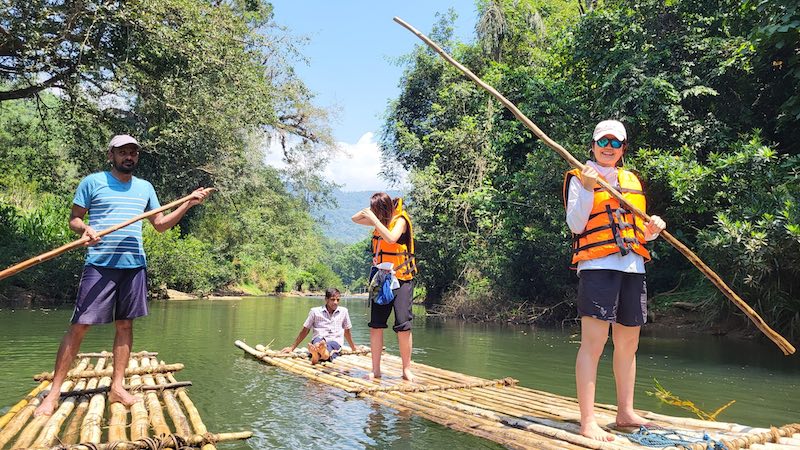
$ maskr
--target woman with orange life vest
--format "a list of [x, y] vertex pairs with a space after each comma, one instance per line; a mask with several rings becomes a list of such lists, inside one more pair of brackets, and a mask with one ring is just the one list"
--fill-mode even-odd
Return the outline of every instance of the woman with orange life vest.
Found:
[[576, 380], [581, 419], [580, 431], [582, 435], [599, 441], [611, 441], [615, 437], [599, 426], [594, 415], [595, 388], [598, 363], [608, 337], [610, 324], [614, 346], [613, 361], [617, 398], [616, 427], [627, 428], [647, 424], [646, 420], [634, 412], [633, 402], [639, 332], [647, 317], [646, 302], [645, 262], [651, 258], [644, 246], [645, 242], [654, 239], [666, 226], [663, 220], [654, 215], [645, 223], [624, 207], [597, 184], [597, 178], [601, 177], [620, 192], [635, 206], [644, 211], [646, 204], [640, 181], [634, 174], [618, 166], [627, 147], [627, 134], [623, 124], [615, 120], [606, 120], [599, 123], [593, 132], [591, 150], [594, 160], [587, 162], [584, 170], [573, 169], [565, 175], [564, 192], [567, 223], [573, 234], [573, 264], [577, 264], [579, 280], [577, 300], [578, 312], [581, 317], [581, 344], [576, 361]]
[[355, 223], [374, 227], [372, 242], [373, 265], [390, 262], [399, 282], [399, 288], [393, 289], [394, 299], [391, 303], [383, 305], [371, 302], [370, 333], [370, 342], [372, 358], [372, 371], [369, 378], [381, 378], [381, 355], [383, 347], [383, 329], [387, 328], [390, 313], [394, 310], [395, 320], [393, 329], [397, 334], [402, 366], [403, 378], [409, 381], [414, 381], [411, 369], [413, 279], [417, 272], [414, 254], [414, 245], [413, 228], [410, 218], [403, 208], [401, 197], [393, 201], [388, 194], [381, 192], [372, 195], [369, 207], [358, 212], [351, 217]]

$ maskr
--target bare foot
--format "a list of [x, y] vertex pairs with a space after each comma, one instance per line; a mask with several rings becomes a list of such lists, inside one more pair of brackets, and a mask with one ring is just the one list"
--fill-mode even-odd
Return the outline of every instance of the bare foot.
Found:
[[330, 359], [330, 354], [327, 348], [327, 343], [323, 338], [317, 345], [317, 350], [319, 354], [319, 359], [322, 361], [326, 361]]
[[34, 417], [45, 416], [51, 416], [53, 413], [58, 403], [58, 397], [48, 395], [48, 396], [44, 398], [36, 409], [33, 413]]
[[629, 413], [618, 413], [615, 426], [621, 428], [638, 428], [643, 425], [649, 428], [653, 428], [658, 426], [657, 424], [650, 422], [644, 418], [633, 412]]
[[120, 390], [112, 389], [109, 393], [108, 397], [109, 403], [113, 403], [117, 402], [122, 404], [127, 407], [131, 406], [135, 403], [142, 400], [141, 399], [131, 394], [123, 389]]
[[594, 440], [608, 442], [612, 441], [615, 439], [614, 435], [605, 431], [595, 422], [590, 422], [585, 425], [581, 423], [580, 431], [581, 435]]
[[407, 381], [412, 382], [414, 381], [414, 376], [410, 368], [404, 368], [402, 372], [403, 372], [402, 378]]
[[365, 379], [374, 381], [382, 379], [381, 378], [381, 373], [379, 372], [375, 373], [373, 372], [369, 372], [365, 377]]
[[319, 354], [316, 345], [309, 343], [307, 346], [308, 350], [311, 355], [311, 364], [314, 365], [318, 363], [320, 355]]

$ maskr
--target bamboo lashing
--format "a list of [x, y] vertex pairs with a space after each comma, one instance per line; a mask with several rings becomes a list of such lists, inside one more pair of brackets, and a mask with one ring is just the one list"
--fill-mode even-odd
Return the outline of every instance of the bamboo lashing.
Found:
[[[180, 371], [184, 368], [184, 364], [179, 363], [160, 365], [156, 367], [146, 367], [128, 368], [125, 372], [126, 377], [137, 375], [160, 373]], [[106, 368], [101, 370], [74, 372], [67, 373], [67, 379], [85, 378], [111, 376], [113, 373], [113, 368]], [[44, 372], [33, 376], [34, 380], [38, 381], [47, 380], [52, 380], [53, 376], [53, 372]]]
[[[81, 237], [81, 238], [52, 250], [19, 263], [0, 271], [0, 280], [4, 279], [40, 263], [51, 259], [70, 250], [80, 247], [91, 240], [87, 237]], [[134, 223], [162, 212], [179, 206], [188, 201], [194, 199], [194, 193], [165, 205], [136, 216], [121, 223], [98, 232], [97, 236], [101, 237]], [[217, 190], [214, 188], [206, 188], [202, 191], [207, 194]]]
[[[394, 17], [394, 21], [410, 31], [448, 62], [481, 87], [487, 91], [507, 108], [530, 130], [549, 147], [554, 150], [572, 166], [584, 171], [585, 166], [560, 145], [551, 139], [526, 116], [510, 101], [492, 87], [454, 59], [426, 36], [398, 17]], [[731, 301], [771, 340], [778, 346], [785, 355], [795, 354], [795, 348], [784, 338], [769, 327], [755, 310], [754, 310], [742, 299], [709, 267], [691, 250], [664, 229], [660, 235], [681, 253], [696, 267]], [[632, 205], [615, 189], [601, 178], [596, 181], [609, 193], [637, 215], [645, 220], [650, 221], [649, 215]]]
[[184, 448], [186, 444], [196, 447], [209, 443], [224, 442], [248, 439], [252, 436], [252, 432], [248, 431], [220, 433], [215, 434], [211, 433], [207, 433], [204, 435], [194, 435], [184, 439], [179, 436], [173, 434], [165, 436], [159, 436], [140, 441], [118, 441], [114, 442], [88, 445], [82, 444], [72, 445], [68, 447], [54, 447], [50, 450], [140, 450], [138, 449], [148, 450], [154, 448], [164, 449], [171, 448]]

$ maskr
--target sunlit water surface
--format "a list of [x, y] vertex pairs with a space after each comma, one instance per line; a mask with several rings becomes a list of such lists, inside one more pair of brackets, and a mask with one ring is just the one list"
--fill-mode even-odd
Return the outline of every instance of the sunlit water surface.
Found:
[[[211, 432], [253, 430], [254, 436], [248, 441], [221, 445], [222, 449], [318, 448], [499, 448], [493, 443], [458, 432], [420, 418], [395, 411], [245, 357], [232, 343], [238, 338], [251, 344], [268, 343], [277, 350], [292, 343], [311, 307], [323, 304], [319, 298], [249, 298], [241, 300], [152, 302], [150, 316], [136, 321], [134, 350], [156, 351], [166, 363], [184, 362], [186, 368], [175, 375], [179, 381], [192, 380], [190, 394]], [[646, 392], [653, 391], [654, 379], [679, 396], [693, 401], [704, 410], [713, 410], [733, 399], [737, 401], [718, 418], [725, 421], [761, 426], [800, 422], [800, 357], [786, 357], [768, 342], [749, 342], [703, 336], [684, 338], [644, 335], [640, 346], [635, 407], [671, 415], [689, 416], [688, 412], [661, 403]], [[475, 324], [418, 317], [414, 323], [414, 361], [486, 378], [514, 377], [524, 386], [574, 397], [574, 361], [579, 339], [574, 330], [548, 330], [491, 324]], [[54, 356], [70, 318], [71, 310], [0, 310], [0, 414], [35, 387], [31, 375], [52, 369]], [[362, 299], [345, 299], [341, 303], [349, 308], [354, 325], [353, 336], [357, 343], [368, 344], [368, 311]], [[609, 344], [599, 369], [597, 402], [615, 403]], [[113, 326], [97, 326], [88, 333], [81, 351], [112, 350]], [[385, 339], [387, 351], [397, 355], [397, 342], [389, 329]]]

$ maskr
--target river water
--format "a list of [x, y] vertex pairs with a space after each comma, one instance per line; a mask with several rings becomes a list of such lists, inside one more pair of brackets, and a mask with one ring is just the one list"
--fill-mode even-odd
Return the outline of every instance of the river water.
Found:
[[[175, 378], [194, 382], [189, 392], [211, 432], [252, 430], [255, 434], [249, 441], [221, 445], [223, 449], [312, 448], [500, 448], [493, 443], [458, 432], [417, 417], [405, 415], [261, 363], [243, 355], [232, 343], [238, 338], [252, 345], [270, 343], [274, 350], [290, 345], [301, 328], [309, 308], [324, 303], [318, 298], [267, 298], [215, 301], [151, 302], [151, 315], [135, 322], [134, 351], [157, 351], [164, 362], [186, 364]], [[691, 413], [663, 403], [646, 392], [654, 390], [654, 378], [679, 397], [693, 401], [703, 410], [712, 411], [733, 399], [737, 402], [722, 413], [717, 420], [759, 426], [800, 422], [800, 356], [785, 357], [771, 342], [750, 342], [700, 335], [693, 337], [648, 336], [645, 329], [639, 352], [635, 407], [666, 414], [690, 417]], [[486, 378], [514, 377], [524, 386], [574, 397], [574, 361], [580, 337], [572, 330], [556, 330], [433, 319], [421, 315], [414, 321], [414, 361]], [[0, 315], [0, 415], [35, 387], [31, 375], [52, 369], [54, 356], [69, 320], [71, 310], [1, 310]], [[350, 310], [357, 344], [368, 345], [368, 312], [363, 299], [344, 299], [341, 303]], [[609, 344], [603, 357], [598, 376], [598, 403], [615, 403]], [[81, 351], [112, 350], [113, 326], [97, 326], [88, 333]], [[397, 342], [390, 329], [385, 338], [387, 351], [397, 355]]]

